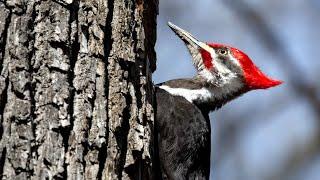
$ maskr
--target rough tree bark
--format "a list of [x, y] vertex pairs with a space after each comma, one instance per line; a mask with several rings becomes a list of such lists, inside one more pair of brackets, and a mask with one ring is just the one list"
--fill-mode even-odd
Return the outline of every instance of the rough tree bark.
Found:
[[155, 69], [155, 55], [154, 48], [156, 37], [156, 19], [158, 4], [157, 0], [90, 0], [86, 1], [66, 0], [0, 0], [0, 122], [0, 174], [2, 179], [144, 179], [149, 179], [152, 175], [152, 134], [154, 117], [152, 103], [152, 91], [151, 74]]

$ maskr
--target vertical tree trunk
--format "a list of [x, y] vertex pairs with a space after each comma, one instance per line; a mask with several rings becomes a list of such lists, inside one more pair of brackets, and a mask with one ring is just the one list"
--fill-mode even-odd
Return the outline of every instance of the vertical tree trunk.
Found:
[[92, 0], [88, 1], [64, 0], [0, 0], [0, 119], [1, 123], [0, 132], [0, 174], [3, 179], [141, 179], [148, 179], [152, 177], [152, 134], [154, 117], [152, 103], [152, 91], [151, 74], [155, 69], [155, 52], [157, 0]]

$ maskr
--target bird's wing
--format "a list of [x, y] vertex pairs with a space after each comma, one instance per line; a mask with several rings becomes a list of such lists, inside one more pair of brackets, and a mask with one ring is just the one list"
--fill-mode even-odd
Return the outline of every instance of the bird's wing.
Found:
[[157, 109], [155, 127], [157, 137], [159, 161], [162, 174], [170, 179], [188, 178], [209, 179], [210, 159], [210, 125], [208, 117], [205, 117], [197, 107], [182, 97], [178, 96], [174, 96], [159, 88], [156, 88], [156, 97]]

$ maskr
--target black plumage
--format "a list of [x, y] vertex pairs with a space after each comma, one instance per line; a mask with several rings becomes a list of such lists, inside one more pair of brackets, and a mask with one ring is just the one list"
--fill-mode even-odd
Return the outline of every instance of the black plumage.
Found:
[[156, 95], [156, 113], [155, 132], [156, 154], [156, 165], [160, 168], [161, 172], [157, 175], [157, 179], [183, 180], [186, 179], [196, 179], [200, 180], [205, 179], [209, 179], [210, 167], [210, 125], [208, 113], [202, 113], [200, 109], [195, 105], [186, 100], [184, 97], [171, 95], [166, 91], [157, 87], [155, 88]]

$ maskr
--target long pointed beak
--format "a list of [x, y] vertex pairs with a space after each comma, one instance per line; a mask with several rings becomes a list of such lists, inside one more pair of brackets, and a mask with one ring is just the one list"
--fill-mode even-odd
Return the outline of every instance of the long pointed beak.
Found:
[[208, 52], [210, 51], [210, 47], [206, 44], [198, 40], [192, 35], [188, 32], [177, 26], [170, 22], [168, 22], [168, 25], [175, 33], [177, 35], [188, 45], [194, 46], [198, 46], [198, 48], [201, 48], [208, 51]]

